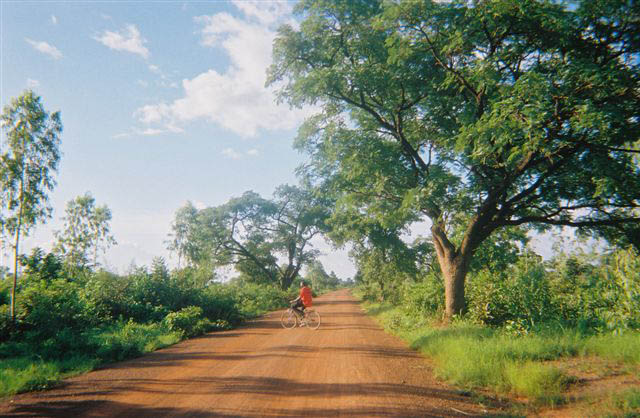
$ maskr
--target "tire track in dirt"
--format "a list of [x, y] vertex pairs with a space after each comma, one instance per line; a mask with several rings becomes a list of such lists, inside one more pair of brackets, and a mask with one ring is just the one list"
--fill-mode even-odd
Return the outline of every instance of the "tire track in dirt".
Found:
[[339, 290], [314, 300], [314, 306], [322, 316], [322, 326], [316, 331], [300, 328], [285, 330], [279, 324], [279, 312], [274, 312], [234, 330], [208, 334], [138, 358], [120, 363], [65, 381], [61, 387], [45, 392], [22, 394], [0, 404], [0, 414], [4, 416], [99, 417], [197, 417], [201, 416], [244, 417], [281, 416], [285, 417], [376, 416], [422, 417], [435, 416], [476, 416], [501, 413], [496, 409], [486, 409], [462, 393], [435, 380], [425, 359], [407, 348], [403, 342], [387, 334], [365, 314], [348, 290]]

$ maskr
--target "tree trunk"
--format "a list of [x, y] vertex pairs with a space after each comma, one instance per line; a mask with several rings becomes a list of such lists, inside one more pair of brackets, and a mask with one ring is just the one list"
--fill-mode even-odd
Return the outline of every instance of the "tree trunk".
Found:
[[466, 311], [465, 292], [464, 285], [466, 276], [468, 272], [468, 263], [465, 263], [461, 255], [457, 254], [452, 257], [438, 257], [439, 262], [443, 275], [445, 290], [445, 317], [448, 322], [455, 315], [460, 315]]
[[431, 228], [434, 245], [439, 263], [443, 276], [445, 288], [445, 320], [450, 321], [454, 315], [458, 315], [464, 313], [466, 309], [464, 284], [466, 276], [469, 270], [472, 252], [467, 246], [461, 246], [467, 251], [462, 251], [456, 248], [447, 238], [442, 227], [435, 224]]
[[14, 274], [12, 290], [11, 295], [11, 305], [10, 309], [11, 317], [12, 322], [15, 322], [15, 304], [17, 283], [18, 269], [19, 242], [20, 238], [20, 233], [22, 225], [22, 220], [24, 205], [24, 168], [23, 171], [23, 178], [20, 184], [20, 205], [17, 224], [15, 235], [14, 256]]
[[11, 320], [15, 322], [15, 304], [17, 283], [18, 269], [19, 242], [20, 236], [21, 225], [21, 221], [19, 219], [18, 225], [15, 236], [14, 255], [14, 271], [13, 284], [11, 294], [11, 308], [10, 306], [11, 314]]

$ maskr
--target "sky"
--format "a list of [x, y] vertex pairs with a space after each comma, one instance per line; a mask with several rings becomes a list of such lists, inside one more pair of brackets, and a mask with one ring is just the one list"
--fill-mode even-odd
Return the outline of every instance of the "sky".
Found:
[[[262, 1], [0, 1], [0, 104], [2, 108], [28, 88], [41, 96], [46, 111], [60, 111], [64, 129], [61, 138], [62, 157], [55, 190], [49, 194], [54, 216], [46, 224], [37, 226], [23, 243], [25, 252], [37, 245], [50, 251], [54, 240], [54, 231], [62, 229], [65, 203], [89, 191], [100, 205], [107, 205], [112, 213], [111, 230], [118, 244], [105, 252], [102, 264], [114, 271], [125, 272], [132, 265], [149, 265], [153, 257], [161, 256], [174, 266], [177, 258], [165, 249], [175, 211], [189, 200], [199, 208], [220, 205], [250, 189], [268, 198], [279, 184], [296, 184], [294, 169], [306, 159], [291, 147], [299, 125], [314, 109], [292, 109], [275, 101], [274, 88], [265, 88], [266, 70], [271, 61], [271, 47], [278, 25], [292, 22], [292, 2]], [[334, 249], [319, 240], [315, 246], [324, 253], [321, 259], [327, 271], [335, 271], [339, 277], [350, 277], [356, 272], [344, 249]], [[0, 258], [3, 265], [11, 264], [11, 252], [6, 245]]]

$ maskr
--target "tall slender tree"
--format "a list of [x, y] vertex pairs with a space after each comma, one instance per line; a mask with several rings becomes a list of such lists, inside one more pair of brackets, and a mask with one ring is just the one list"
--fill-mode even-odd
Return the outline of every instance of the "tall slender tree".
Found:
[[96, 206], [95, 198], [88, 192], [68, 202], [65, 210], [64, 225], [63, 230], [55, 232], [57, 240], [54, 251], [64, 257], [65, 263], [69, 271], [73, 273], [86, 268], [91, 265], [95, 268], [98, 264], [97, 257], [100, 250], [104, 251], [117, 243], [110, 231], [111, 212], [106, 205]]
[[2, 209], [0, 220], [5, 230], [13, 236], [14, 263], [13, 280], [11, 295], [11, 317], [15, 319], [15, 304], [18, 273], [19, 246], [22, 235], [27, 235], [36, 224], [49, 218], [52, 210], [48, 203], [48, 194], [56, 184], [53, 175], [57, 170], [60, 158], [59, 148], [62, 125], [59, 112], [50, 113], [45, 110], [40, 98], [32, 91], [28, 90], [4, 107], [1, 118], [2, 132], [2, 146], [0, 150], [0, 201]]

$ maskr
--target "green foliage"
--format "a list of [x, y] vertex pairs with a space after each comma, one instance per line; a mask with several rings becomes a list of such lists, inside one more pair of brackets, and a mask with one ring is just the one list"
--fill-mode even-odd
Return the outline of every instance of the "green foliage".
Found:
[[630, 332], [623, 335], [606, 334], [593, 336], [587, 339], [582, 350], [586, 354], [596, 355], [600, 357], [629, 364], [640, 365], [640, 334]]
[[311, 289], [318, 294], [321, 294], [327, 291], [335, 289], [342, 284], [341, 280], [336, 275], [333, 271], [329, 274], [325, 271], [323, 266], [318, 260], [311, 262], [305, 278], [311, 285]]
[[186, 337], [190, 337], [202, 334], [210, 329], [210, 322], [206, 320], [202, 317], [202, 308], [195, 306], [189, 306], [178, 311], [169, 313], [164, 319], [163, 322], [169, 330], [180, 333]]
[[64, 230], [55, 232], [57, 240], [54, 251], [63, 257], [69, 271], [73, 273], [90, 267], [97, 267], [97, 257], [99, 250], [103, 251], [117, 243], [110, 232], [111, 212], [106, 205], [96, 206], [94, 197], [88, 192], [68, 202], [65, 211]]
[[[223, 205], [198, 210], [190, 203], [178, 210], [173, 226], [173, 239], [168, 246], [194, 266], [213, 268], [233, 264], [241, 274], [240, 278], [245, 282], [268, 283], [277, 283], [284, 289], [288, 289], [304, 265], [316, 257], [317, 252], [311, 249], [310, 240], [325, 228], [324, 221], [327, 216], [327, 209], [322, 200], [303, 188], [286, 185], [277, 187], [273, 200], [266, 199], [249, 190], [240, 197], [231, 199]], [[280, 264], [279, 259], [287, 260]]]
[[532, 328], [538, 324], [550, 321], [557, 317], [553, 300], [553, 293], [543, 266], [537, 257], [525, 256], [507, 271], [495, 272], [484, 270], [473, 276], [468, 282], [469, 314], [472, 319], [491, 325], [502, 325], [509, 322], [523, 324], [528, 328]]
[[0, 342], [7, 340], [10, 336], [11, 332], [13, 329], [13, 321], [10, 315], [10, 306], [7, 304], [2, 304], [0, 307]]
[[28, 90], [4, 107], [0, 119], [3, 135], [0, 140], [0, 233], [9, 232], [14, 238], [13, 246], [14, 260], [13, 285], [11, 295], [11, 318], [15, 317], [15, 307], [18, 270], [19, 248], [21, 234], [27, 235], [35, 224], [50, 217], [52, 209], [48, 204], [48, 194], [55, 186], [53, 175], [57, 170], [60, 157], [59, 145], [62, 126], [59, 112], [50, 113], [45, 110], [40, 97]]
[[159, 324], [138, 324], [131, 321], [121, 322], [80, 332], [68, 328], [45, 340], [33, 340], [29, 338], [18, 341], [0, 343], [0, 397], [31, 390], [41, 390], [53, 386], [63, 378], [88, 371], [101, 364], [127, 359], [176, 343], [182, 338], [180, 333], [171, 331]]
[[55, 254], [51, 253], [45, 254], [44, 250], [38, 247], [32, 249], [30, 256], [21, 256], [19, 262], [24, 268], [23, 275], [26, 280], [46, 281], [50, 281], [55, 279], [64, 277], [63, 272], [63, 264], [61, 258]]
[[130, 320], [126, 322], [122, 321], [103, 329], [94, 330], [85, 334], [88, 340], [88, 344], [95, 347], [95, 355], [102, 362], [114, 362], [137, 356], [176, 343], [182, 339], [182, 334], [168, 329], [161, 324], [156, 323], [150, 324], [139, 324]]
[[233, 293], [236, 302], [236, 306], [243, 318], [254, 318], [267, 312], [282, 308], [288, 305], [288, 301], [293, 298], [292, 293], [283, 290], [275, 286], [266, 284], [244, 283], [233, 283], [228, 290]]
[[405, 287], [405, 293], [401, 305], [407, 314], [417, 317], [441, 317], [444, 312], [444, 285], [442, 279], [434, 274], [428, 274], [423, 277], [421, 282], [414, 283]]
[[610, 398], [608, 403], [615, 412], [615, 416], [621, 416], [627, 418], [632, 418], [637, 417], [640, 412], [640, 389], [632, 388], [621, 393], [612, 395]]
[[339, 240], [360, 241], [356, 235], [373, 223], [395, 233], [419, 220], [430, 220], [433, 244], [440, 249], [438, 263], [447, 287], [447, 317], [464, 312], [464, 280], [469, 269], [480, 269], [486, 259], [498, 273], [504, 255], [515, 254], [514, 241], [502, 240], [509, 248], [484, 244], [503, 230], [523, 226], [544, 229], [556, 225], [579, 227], [589, 231], [605, 228], [617, 235], [637, 235], [640, 188], [640, 167], [636, 160], [640, 130], [637, 93], [640, 86], [640, 71], [637, 12], [634, 2], [472, 1], [384, 1], [358, 2], [303, 0], [296, 5], [301, 24], [282, 26], [275, 41], [268, 82], [280, 88], [280, 98], [294, 105], [318, 105], [321, 109], [302, 126], [295, 144], [311, 158], [300, 170], [305, 180], [335, 201], [329, 222]]
[[29, 332], [32, 338], [44, 339], [54, 336], [63, 330], [68, 329], [81, 330], [99, 324], [108, 318], [105, 311], [92, 300], [84, 297], [78, 285], [61, 279], [56, 279], [49, 282], [41, 281], [32, 282], [21, 292], [20, 315], [20, 327], [25, 331]]
[[556, 367], [535, 362], [530, 361], [523, 363], [507, 363], [504, 371], [505, 377], [505, 381], [513, 393], [548, 404], [552, 404], [556, 403], [562, 399], [562, 393], [566, 388], [572, 379], [568, 377], [565, 373]]
[[405, 312], [404, 308], [383, 304], [365, 303], [365, 309], [387, 329], [403, 338], [414, 348], [433, 358], [435, 365], [434, 373], [441, 378], [459, 386], [471, 388], [489, 388], [498, 392], [521, 395], [540, 403], [555, 404], [562, 398], [562, 393], [574, 379], [565, 372], [545, 362], [575, 356], [593, 355], [610, 360], [633, 365], [640, 364], [640, 333], [636, 332], [621, 335], [605, 335], [587, 336], [575, 330], [565, 330], [559, 329], [525, 335], [515, 335], [503, 329], [490, 328], [461, 319], [455, 320], [449, 328], [434, 327], [423, 320]]

